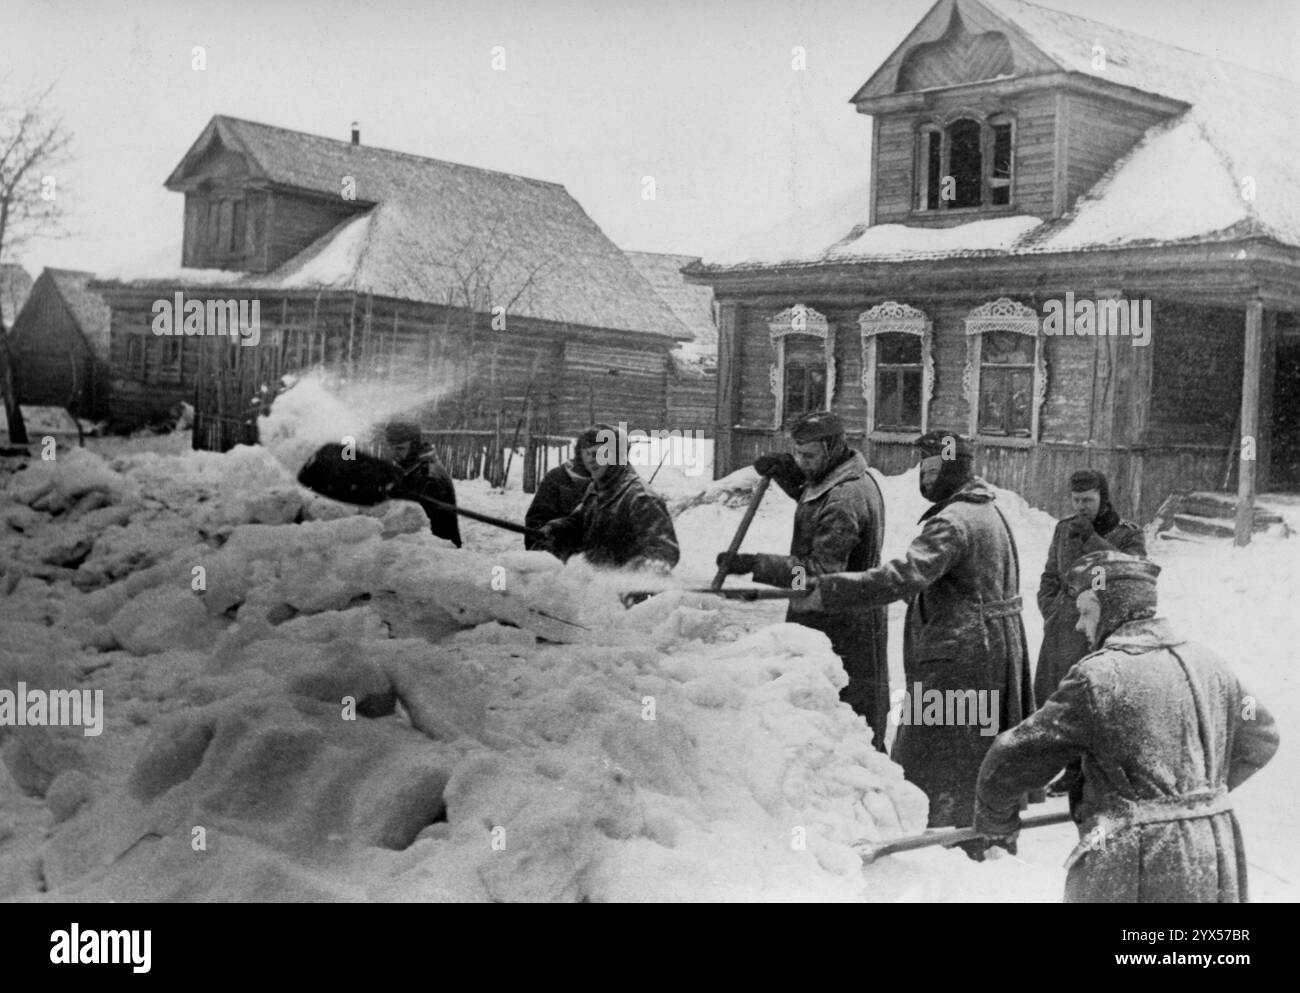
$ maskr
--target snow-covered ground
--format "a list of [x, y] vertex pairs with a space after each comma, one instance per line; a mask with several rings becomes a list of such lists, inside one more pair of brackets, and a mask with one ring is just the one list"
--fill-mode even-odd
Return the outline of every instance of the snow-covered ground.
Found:
[[[399, 503], [362, 512], [307, 494], [292, 480], [302, 449], [339, 426], [280, 401], [268, 448], [238, 448], [224, 455], [188, 452], [177, 438], [102, 440], [4, 477], [0, 505], [0, 685], [103, 691], [104, 733], [34, 727], [0, 729], [0, 899], [648, 900], [1059, 900], [1074, 830], [1066, 825], [1023, 834], [1019, 854], [974, 864], [959, 852], [929, 849], [862, 866], [853, 846], [922, 830], [926, 799], [871, 747], [867, 728], [836, 700], [842, 672], [822, 635], [782, 622], [783, 603], [734, 603], [673, 591], [624, 612], [616, 593], [656, 582], [523, 552], [519, 536], [465, 519], [460, 551], [428, 534], [419, 508]], [[1267, 538], [1248, 548], [1156, 544], [1164, 610], [1185, 633], [1219, 650], [1278, 719], [1284, 742], [1275, 761], [1235, 795], [1258, 901], [1300, 898], [1296, 751], [1290, 739], [1300, 701], [1286, 646], [1300, 643], [1295, 540]], [[684, 555], [670, 585], [705, 586], [740, 519], [754, 476], [748, 469], [718, 482], [667, 465], [656, 480], [671, 504]], [[1042, 631], [1032, 600], [1053, 522], [1009, 492], [999, 495], [1019, 542], [1030, 645]], [[903, 551], [924, 508], [914, 471], [881, 480], [888, 508], [886, 555]], [[782, 551], [788, 548], [793, 502], [772, 488], [742, 549]], [[475, 481], [457, 484], [464, 506], [520, 521], [530, 497]], [[901, 688], [901, 604], [891, 608], [891, 685]]]

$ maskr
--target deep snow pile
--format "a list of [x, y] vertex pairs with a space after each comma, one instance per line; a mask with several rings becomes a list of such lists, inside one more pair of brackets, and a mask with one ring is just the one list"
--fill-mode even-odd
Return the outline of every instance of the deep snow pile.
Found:
[[632, 581], [523, 551], [489, 555], [454, 548], [428, 534], [419, 508], [397, 502], [363, 515], [304, 493], [266, 449], [238, 448], [227, 454], [131, 455], [110, 462], [76, 450], [14, 476], [1, 502], [10, 567], [0, 628], [0, 684], [103, 690], [106, 715], [102, 736], [87, 737], [77, 728], [4, 728], [4, 776], [22, 791], [0, 788], [0, 896], [63, 899], [853, 899], [871, 895], [852, 844], [916, 831], [925, 825], [925, 798], [870, 746], [867, 729], [836, 698], [845, 677], [823, 636], [792, 625], [741, 634], [709, 601], [675, 592], [624, 612], [614, 590]]

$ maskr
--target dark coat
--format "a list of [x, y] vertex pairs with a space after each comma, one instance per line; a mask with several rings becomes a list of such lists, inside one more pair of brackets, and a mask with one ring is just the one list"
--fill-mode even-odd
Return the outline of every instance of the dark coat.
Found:
[[1065, 587], [1064, 577], [1082, 555], [1096, 551], [1114, 550], [1140, 557], [1146, 556], [1144, 531], [1132, 521], [1120, 520], [1103, 535], [1092, 530], [1084, 541], [1070, 536], [1072, 517], [1057, 524], [1036, 598], [1044, 621], [1043, 636], [1034, 677], [1034, 694], [1037, 705], [1042, 706], [1074, 663], [1089, 653], [1090, 648], [1087, 637], [1074, 629], [1079, 617], [1074, 598]]
[[[855, 451], [817, 483], [780, 479], [776, 480], [797, 503], [790, 555], [758, 554], [753, 574], [754, 581], [790, 589], [799, 566], [806, 578], [830, 573], [864, 571], [879, 565], [885, 526], [884, 499], [862, 456]], [[791, 600], [785, 619], [826, 633], [850, 680], [840, 697], [871, 724], [877, 748], [883, 750], [889, 707], [887, 644], [887, 613], [884, 607], [862, 607], [841, 612], [811, 612], [798, 600]]]
[[569, 514], [552, 523], [557, 549], [563, 559], [582, 551], [591, 564], [599, 566], [634, 567], [653, 562], [661, 563], [670, 568], [678, 563], [680, 552], [672, 522], [664, 500], [649, 490], [631, 465], [613, 465], [588, 489], [579, 505]]
[[[592, 481], [590, 475], [576, 471], [571, 462], [567, 462], [549, 471], [540, 482], [525, 517], [525, 525], [530, 528], [539, 529], [549, 521], [566, 516], [574, 510], [581, 501]], [[543, 543], [538, 539], [525, 535], [525, 549], [545, 550]]]
[[[995, 503], [995, 493], [982, 479], [974, 477], [946, 500], [936, 504], [922, 517], [923, 529], [902, 557], [859, 575], [828, 576], [817, 584], [828, 610], [880, 605], [901, 599], [909, 600], [904, 638], [904, 665], [909, 698], [905, 703], [905, 719], [916, 712], [913, 698], [920, 683], [923, 701], [928, 690], [985, 693], [988, 708], [996, 691], [997, 730], [1012, 727], [1032, 711], [1029, 664], [1021, 612], [1018, 557], [1011, 532]], [[976, 722], [924, 724], [903, 720], [890, 756], [903, 767], [906, 778], [921, 788], [930, 799], [929, 827], [968, 826], [973, 820], [976, 779], [982, 759], [995, 738]]]
[[455, 506], [456, 502], [453, 480], [431, 451], [426, 451], [398, 465], [403, 475], [391, 493], [392, 497], [420, 502], [430, 522], [430, 529], [433, 534], [452, 542], [459, 548], [462, 543], [459, 528], [459, 518], [455, 513], [423, 502], [421, 497], [429, 497]]
[[1103, 648], [1074, 665], [1042, 709], [1012, 730], [1000, 736], [985, 759], [979, 778], [977, 828], [992, 835], [1010, 833], [1018, 824], [1017, 798], [1022, 791], [1042, 786], [1067, 762], [1082, 757], [1082, 783], [1071, 791], [1071, 812], [1083, 840], [1066, 879], [1066, 902], [1237, 902], [1246, 900], [1246, 863], [1241, 833], [1225, 795], [1269, 761], [1279, 744], [1272, 716], [1248, 694], [1216, 653], [1177, 637], [1163, 618], [1124, 623], [1104, 641]]

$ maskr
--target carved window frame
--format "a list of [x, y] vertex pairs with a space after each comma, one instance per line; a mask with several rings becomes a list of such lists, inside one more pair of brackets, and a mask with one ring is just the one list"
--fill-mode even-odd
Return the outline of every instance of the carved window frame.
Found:
[[[982, 443], [1020, 447], [1037, 444], [1040, 439], [1041, 412], [1048, 386], [1045, 341], [1039, 316], [1032, 308], [1006, 297], [1001, 297], [973, 309], [964, 320], [968, 354], [963, 373], [963, 391], [968, 407], [968, 435]], [[1032, 336], [1035, 342], [1033, 392], [1030, 438], [1020, 438], [997, 435], [982, 435], [978, 434], [982, 335], [990, 332], [1007, 332]]]
[[922, 373], [921, 434], [928, 432], [928, 412], [934, 389], [933, 324], [924, 312], [910, 306], [893, 301], [887, 301], [859, 314], [858, 320], [861, 336], [863, 370], [860, 383], [866, 406], [866, 429], [869, 436], [876, 440], [911, 440], [914, 436], [908, 433], [878, 431], [876, 427], [876, 376], [878, 356], [878, 335], [897, 332], [921, 337]]
[[809, 336], [823, 340], [826, 369], [825, 411], [833, 408], [836, 372], [834, 350], [835, 336], [825, 315], [803, 304], [795, 304], [771, 318], [768, 324], [769, 336], [774, 352], [773, 361], [769, 368], [769, 384], [775, 401], [772, 430], [781, 430], [784, 415], [785, 397], [785, 339], [792, 335]]

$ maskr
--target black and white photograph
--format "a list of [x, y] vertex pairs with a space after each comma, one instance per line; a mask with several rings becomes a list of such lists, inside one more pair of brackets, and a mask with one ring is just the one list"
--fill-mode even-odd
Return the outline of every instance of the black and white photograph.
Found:
[[[1291, 0], [657, 0], [125, 1], [9, 0], [0, 24], [0, 901], [64, 915], [22, 954], [40, 962], [148, 973], [162, 938], [67, 911], [74, 905], [605, 903], [1110, 904], [1095, 961], [1235, 971], [1252, 963], [1246, 925], [1113, 906], [1297, 902], [1300, 892], [1300, 143], [1300, 7]], [[1061, 936], [1035, 953], [1060, 968], [1072, 926], [1033, 914]]]

